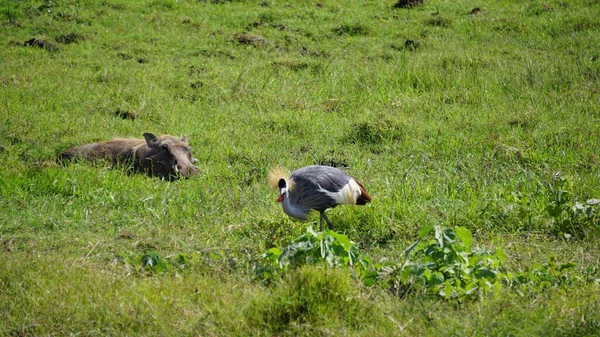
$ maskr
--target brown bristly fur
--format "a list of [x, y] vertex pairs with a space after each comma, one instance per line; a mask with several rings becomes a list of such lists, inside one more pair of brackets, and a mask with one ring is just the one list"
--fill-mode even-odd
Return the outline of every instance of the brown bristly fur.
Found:
[[293, 182], [290, 178], [290, 175], [288, 170], [281, 166], [276, 166], [269, 170], [268, 176], [267, 178], [270, 189], [274, 190], [278, 190], [278, 184], [280, 179], [285, 179], [289, 190], [293, 189]]

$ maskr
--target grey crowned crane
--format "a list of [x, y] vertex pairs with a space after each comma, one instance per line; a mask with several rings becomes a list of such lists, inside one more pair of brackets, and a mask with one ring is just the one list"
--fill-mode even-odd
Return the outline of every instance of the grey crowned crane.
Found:
[[290, 175], [283, 167], [276, 167], [270, 170], [268, 176], [268, 181], [271, 188], [279, 192], [278, 202], [281, 203], [285, 214], [305, 221], [310, 210], [316, 210], [320, 212], [320, 229], [323, 230], [323, 218], [327, 223], [329, 228], [333, 230], [333, 225], [325, 214], [326, 210], [341, 204], [364, 205], [372, 200], [363, 186], [356, 180], [348, 175], [343, 171], [334, 167], [313, 165], [304, 167], [295, 171]]

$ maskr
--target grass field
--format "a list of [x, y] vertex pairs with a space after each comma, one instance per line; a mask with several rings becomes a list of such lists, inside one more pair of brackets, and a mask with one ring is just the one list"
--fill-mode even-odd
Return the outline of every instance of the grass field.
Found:
[[[600, 2], [596, 0], [558, 1], [425, 1], [423, 6], [407, 9], [393, 8], [394, 1], [215, 1], [167, 0], [139, 1], [5, 0], [0, 5], [0, 333], [4, 336], [331, 336], [600, 336], [600, 140]], [[258, 272], [267, 250], [285, 247], [319, 223], [317, 211], [305, 223], [286, 217], [266, 183], [268, 169], [279, 164], [292, 170], [310, 164], [336, 165], [361, 181], [374, 199], [365, 207], [339, 206], [328, 213], [338, 232], [353, 241], [379, 277], [368, 285], [352, 266], [331, 267], [319, 260], [274, 270], [269, 278]], [[71, 146], [123, 136], [142, 137], [143, 132], [188, 136], [201, 173], [191, 179], [168, 182], [94, 163], [57, 164], [56, 155]], [[411, 258], [404, 251], [433, 225], [473, 236], [472, 248], [490, 250], [496, 282], [474, 275], [480, 290], [493, 283], [494, 291], [449, 296], [421, 275], [383, 277], [388, 267], [401, 265]], [[457, 242], [443, 251], [467, 249]], [[521, 285], [511, 282], [526, 276]]]

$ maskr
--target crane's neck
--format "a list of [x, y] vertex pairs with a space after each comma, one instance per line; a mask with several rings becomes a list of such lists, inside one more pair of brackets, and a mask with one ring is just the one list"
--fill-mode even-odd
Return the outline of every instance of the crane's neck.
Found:
[[307, 214], [309, 213], [310, 209], [306, 209], [299, 206], [299, 205], [292, 202], [289, 197], [289, 193], [285, 192], [283, 200], [282, 205], [284, 212], [290, 216], [297, 218], [301, 220], [306, 220], [307, 218]]

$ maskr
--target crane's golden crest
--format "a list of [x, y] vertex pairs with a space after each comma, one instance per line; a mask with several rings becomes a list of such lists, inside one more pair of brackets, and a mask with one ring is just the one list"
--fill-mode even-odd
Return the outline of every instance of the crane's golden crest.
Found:
[[293, 180], [290, 177], [289, 171], [283, 167], [277, 166], [269, 170], [267, 179], [270, 188], [276, 191], [278, 190], [278, 183], [280, 179], [285, 179], [288, 190], [292, 191], [294, 184]]

